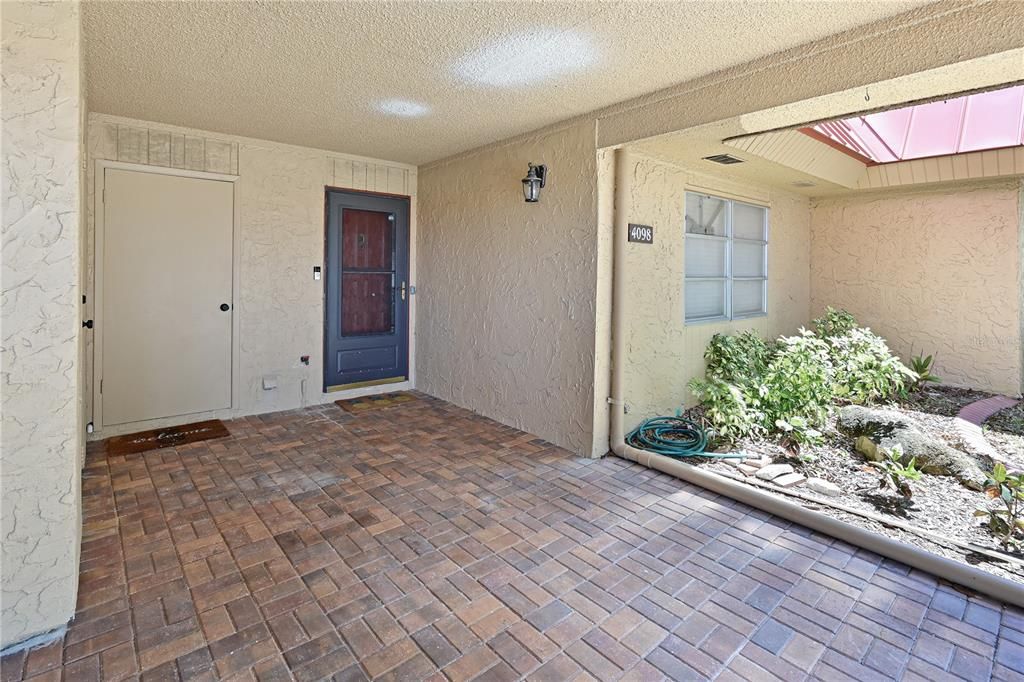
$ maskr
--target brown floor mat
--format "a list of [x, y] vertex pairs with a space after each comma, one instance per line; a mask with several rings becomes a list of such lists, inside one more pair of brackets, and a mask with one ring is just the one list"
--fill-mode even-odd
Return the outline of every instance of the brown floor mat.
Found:
[[401, 391], [335, 401], [338, 406], [351, 413], [358, 414], [367, 411], [389, 407], [418, 400], [417, 396], [407, 391]]
[[112, 437], [105, 441], [107, 455], [121, 455], [132, 454], [165, 447], [169, 447], [229, 436], [229, 432], [221, 420], [215, 419], [195, 423], [154, 429], [127, 435]]

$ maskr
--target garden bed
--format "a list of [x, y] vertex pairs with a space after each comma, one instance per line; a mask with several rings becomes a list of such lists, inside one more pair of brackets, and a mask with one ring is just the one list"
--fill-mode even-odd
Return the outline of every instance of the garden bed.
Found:
[[[964, 407], [993, 396], [986, 392], [941, 386], [932, 371], [932, 355], [908, 358], [909, 367], [891, 352], [885, 340], [844, 311], [830, 308], [807, 329], [769, 341], [752, 332], [713, 336], [705, 352], [705, 378], [691, 381], [689, 387], [701, 404], [686, 415], [706, 428], [713, 450], [744, 453], [745, 459], [693, 458], [700, 466], [829, 515], [1024, 584], [1024, 407], [1019, 403], [990, 416], [982, 429], [957, 416]], [[656, 436], [659, 431], [642, 429], [629, 437], [641, 440]], [[685, 451], [681, 444], [666, 446], [669, 451]]]
[[[983, 493], [968, 489], [954, 477], [924, 474], [912, 484], [913, 494], [908, 504], [893, 489], [880, 489], [880, 471], [855, 450], [853, 437], [838, 430], [834, 413], [822, 429], [823, 435], [818, 443], [802, 445], [796, 457], [774, 438], [743, 439], [720, 450], [749, 454], [752, 461], [767, 456], [773, 463], [790, 464], [796, 473], [834, 483], [840, 494], [822, 495], [804, 485], [783, 489], [740, 469], [736, 460], [697, 458], [692, 463], [827, 515], [951, 559], [957, 560], [1019, 583], [1024, 583], [1024, 553], [1018, 550], [1005, 551], [973, 514], [987, 500]], [[969, 447], [953, 424], [959, 408], [992, 395], [984, 392], [938, 386], [929, 387], [884, 408], [898, 412], [925, 433], [965, 452]], [[985, 425], [984, 434], [1008, 469], [1024, 469], [1024, 407], [1020, 404], [995, 415]], [[704, 413], [700, 407], [689, 410], [686, 416], [700, 422]], [[915, 532], [899, 526], [908, 526], [921, 532]]]

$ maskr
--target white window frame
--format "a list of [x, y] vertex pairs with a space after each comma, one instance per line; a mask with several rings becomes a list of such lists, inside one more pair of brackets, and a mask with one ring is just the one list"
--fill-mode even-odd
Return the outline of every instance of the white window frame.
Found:
[[[684, 289], [683, 293], [684, 323], [687, 326], [718, 322], [751, 319], [768, 315], [768, 261], [770, 210], [768, 206], [729, 198], [699, 191], [686, 191], [684, 198], [684, 251], [688, 239], [716, 241], [725, 243], [725, 269], [724, 276], [714, 277], [689, 276], [686, 272], [686, 266], [684, 257]], [[685, 220], [687, 200], [692, 196], [712, 199], [725, 202], [725, 236], [688, 233]], [[723, 282], [725, 290], [724, 297], [724, 314], [704, 317], [687, 318], [685, 288], [689, 282]], [[759, 244], [762, 248], [762, 277], [741, 277], [733, 275], [733, 247], [736, 242], [748, 244]], [[733, 208], [738, 204], [753, 207], [764, 211], [764, 221], [761, 240], [734, 237], [733, 227]], [[758, 311], [747, 313], [733, 314], [733, 288], [734, 282], [757, 281], [763, 282], [761, 307]]]

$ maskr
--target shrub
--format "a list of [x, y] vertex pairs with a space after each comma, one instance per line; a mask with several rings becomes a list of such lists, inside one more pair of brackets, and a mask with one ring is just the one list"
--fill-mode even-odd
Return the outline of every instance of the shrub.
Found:
[[845, 335], [857, 326], [857, 322], [853, 315], [845, 310], [827, 307], [824, 315], [813, 320], [813, 325], [818, 336], [824, 339]]
[[744, 384], [761, 375], [767, 367], [771, 356], [771, 350], [768, 344], [755, 332], [748, 330], [736, 335], [714, 334], [704, 355], [707, 362], [706, 377], [712, 378], [735, 384]]
[[732, 442], [745, 437], [762, 433], [757, 412], [749, 408], [746, 400], [740, 388], [717, 378], [709, 378], [705, 380], [695, 379], [690, 382], [689, 387], [705, 407], [705, 416], [712, 425], [714, 433], [710, 434], [713, 439]]
[[849, 312], [829, 307], [823, 316], [814, 320], [815, 332], [801, 329], [798, 335], [767, 343], [751, 330], [735, 335], [715, 334], [704, 353], [707, 364], [705, 379], [692, 380], [689, 387], [702, 403], [718, 438], [729, 441], [747, 436], [780, 431], [797, 443], [811, 442], [822, 435], [815, 429], [826, 420], [836, 400], [861, 404], [885, 399], [905, 389], [918, 375], [906, 367], [892, 354], [884, 340], [869, 329], [860, 327]]
[[899, 359], [891, 353], [884, 339], [875, 334], [868, 328], [855, 327], [840, 335], [828, 337], [829, 356], [834, 369], [834, 391], [837, 398], [856, 404], [866, 404], [890, 397], [904, 388], [908, 380], [912, 381], [916, 375], [901, 363]]
[[714, 428], [716, 438], [728, 441], [781, 429], [799, 442], [809, 442], [821, 435], [813, 428], [825, 420], [832, 397], [827, 345], [808, 331], [802, 330], [799, 336], [780, 339], [773, 349], [751, 331], [735, 336], [715, 335], [705, 354], [708, 364], [706, 379], [696, 379], [690, 382], [690, 388], [705, 407], [705, 415]]
[[819, 425], [827, 418], [833, 397], [831, 376], [832, 370], [827, 344], [809, 331], [801, 329], [799, 336], [780, 338], [779, 347], [765, 371], [758, 391], [759, 405], [765, 416], [766, 428], [773, 427], [778, 419], [790, 423], [795, 418], [803, 418], [812, 426]]

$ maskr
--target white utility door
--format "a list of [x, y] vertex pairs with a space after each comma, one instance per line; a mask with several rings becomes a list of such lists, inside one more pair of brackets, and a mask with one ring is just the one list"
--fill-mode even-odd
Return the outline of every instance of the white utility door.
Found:
[[102, 337], [101, 413], [103, 426], [230, 408], [231, 402], [232, 330], [232, 279], [233, 187], [232, 182], [108, 168], [104, 172], [104, 218], [102, 252], [102, 317], [98, 320]]

